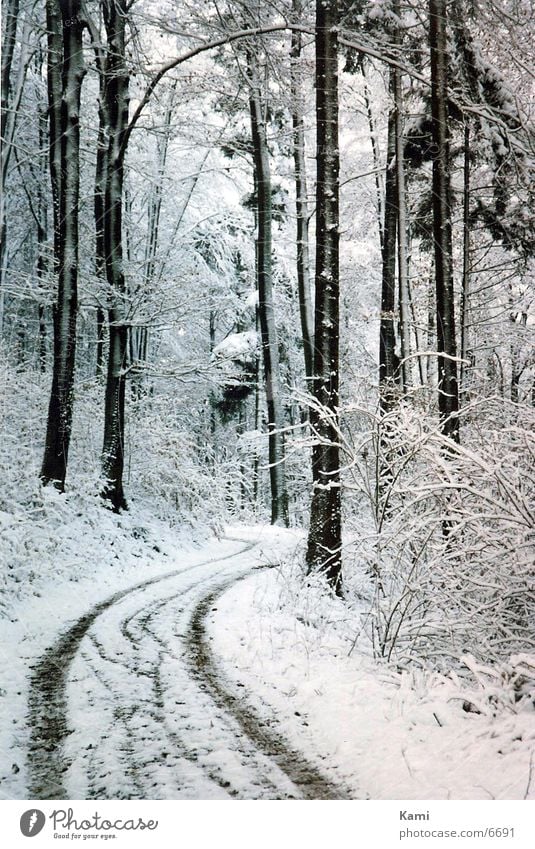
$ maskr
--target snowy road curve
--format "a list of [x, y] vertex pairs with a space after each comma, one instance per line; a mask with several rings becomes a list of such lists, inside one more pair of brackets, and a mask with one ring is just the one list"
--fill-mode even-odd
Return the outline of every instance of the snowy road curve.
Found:
[[32, 732], [29, 756], [30, 796], [37, 799], [142, 799], [347, 799], [343, 788], [331, 785], [319, 772], [279, 737], [272, 722], [256, 717], [247, 703], [247, 693], [237, 692], [222, 678], [204, 628], [204, 619], [225, 589], [261, 565], [259, 546], [253, 542], [224, 540], [221, 544], [221, 556], [140, 583], [96, 605], [64, 632], [34, 666], [29, 707]]

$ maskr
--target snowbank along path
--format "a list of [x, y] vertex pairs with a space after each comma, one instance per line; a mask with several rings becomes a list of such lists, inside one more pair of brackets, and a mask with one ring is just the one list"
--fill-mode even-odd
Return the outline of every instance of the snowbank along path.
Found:
[[348, 799], [345, 788], [333, 785], [276, 733], [276, 718], [270, 723], [255, 716], [244, 693], [234, 691], [219, 671], [204, 625], [205, 615], [216, 606], [220, 593], [264, 564], [258, 541], [226, 540], [220, 543], [221, 555], [150, 579], [115, 594], [88, 611], [54, 642], [33, 667], [29, 708], [32, 731], [29, 755], [30, 797], [38, 799], [90, 798], [215, 799]]

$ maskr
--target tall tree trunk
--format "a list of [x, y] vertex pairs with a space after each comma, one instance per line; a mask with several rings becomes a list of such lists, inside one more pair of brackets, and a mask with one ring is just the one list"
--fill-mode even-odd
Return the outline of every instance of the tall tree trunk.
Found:
[[[302, 47], [302, 34], [293, 30], [291, 45], [291, 90], [294, 164], [296, 192], [297, 262], [298, 293], [306, 379], [309, 390], [313, 373], [313, 351], [314, 347], [313, 328], [313, 315], [311, 299], [309, 257], [308, 211], [304, 123], [300, 73], [300, 59]], [[301, 0], [293, 0], [292, 11], [295, 22], [299, 21], [302, 10]]]
[[[37, 284], [40, 289], [43, 286], [45, 274], [47, 269], [46, 250], [47, 232], [46, 211], [46, 207], [42, 193], [42, 184], [39, 188], [38, 214], [37, 237], [37, 248], [38, 252], [37, 261]], [[38, 348], [38, 354], [39, 368], [42, 373], [46, 373], [47, 347], [46, 314], [45, 306], [41, 301], [38, 306], [38, 325], [39, 329], [38, 336], [39, 341]]]
[[464, 157], [463, 180], [463, 267], [460, 312], [461, 340], [460, 389], [461, 399], [466, 398], [466, 374], [468, 365], [469, 337], [469, 316], [470, 282], [470, 172], [470, 126], [466, 118], [464, 130]]
[[82, 44], [83, 24], [81, 20], [79, 0], [47, 0], [48, 57], [48, 83], [50, 146], [49, 160], [52, 186], [54, 221], [54, 264], [58, 280], [58, 294], [54, 309], [54, 353], [52, 385], [49, 406], [44, 457], [41, 472], [42, 483], [53, 482], [60, 490], [64, 489], [72, 425], [72, 415], [76, 336], [78, 268], [78, 242], [80, 129], [79, 122], [81, 87], [85, 69]]
[[[393, 406], [395, 395], [395, 383], [397, 374], [395, 325], [397, 207], [396, 154], [396, 120], [395, 109], [391, 108], [389, 113], [387, 142], [385, 188], [382, 264], [381, 314], [380, 321], [379, 362], [380, 405], [383, 412], [388, 412]], [[394, 78], [393, 69], [389, 69], [389, 93], [394, 96]]]
[[12, 66], [14, 53], [16, 42], [16, 33], [19, 14], [19, 0], [6, 0], [4, 7], [5, 24], [2, 41], [1, 74], [1, 135], [3, 140], [5, 138], [8, 115], [9, 98]]
[[[39, 177], [37, 190], [38, 194], [37, 203], [37, 281], [38, 289], [42, 293], [45, 287], [45, 275], [48, 270], [47, 250], [48, 228], [48, 196], [47, 192], [48, 178], [46, 158], [46, 154], [48, 147], [48, 110], [46, 101], [39, 104], [39, 155], [38, 173]], [[47, 336], [46, 307], [43, 299], [38, 306], [39, 345], [38, 350], [38, 358], [40, 371], [45, 374], [47, 363]], [[44, 54], [40, 51], [38, 69], [42, 74]]]
[[[415, 343], [417, 352], [422, 352], [424, 348], [422, 341], [422, 329], [418, 322], [415, 307], [411, 283], [411, 278], [410, 259], [412, 252], [412, 237], [411, 228], [409, 224], [407, 235], [408, 261], [407, 265], [408, 271], [408, 293], [410, 313], [414, 329]], [[418, 366], [419, 383], [422, 388], [426, 385], [426, 379], [425, 362], [430, 358], [417, 354]]]
[[[106, 103], [106, 80], [103, 57], [99, 57], [99, 127], [98, 132], [94, 192], [95, 246], [95, 273], [101, 289], [99, 293], [100, 299], [106, 287], [106, 260], [104, 244], [105, 190], [108, 148], [107, 129], [108, 121]], [[96, 311], [96, 377], [102, 377], [104, 373], [104, 351], [106, 324], [105, 310], [99, 305]]]
[[104, 432], [102, 455], [102, 468], [105, 484], [102, 494], [117, 512], [127, 506], [123, 488], [124, 454], [125, 392], [128, 334], [126, 323], [126, 289], [123, 265], [122, 215], [124, 180], [124, 147], [123, 142], [128, 124], [129, 77], [125, 59], [128, 6], [126, 0], [104, 0], [104, 22], [107, 38], [105, 62], [105, 91], [106, 131], [108, 142], [106, 157], [103, 214], [103, 236], [106, 276], [110, 294], [108, 314], [109, 330], [109, 354], [106, 382]]
[[17, 28], [19, 13], [19, 0], [5, 0], [4, 9], [5, 25], [2, 40], [1, 63], [1, 138], [2, 142], [1, 153], [0, 219], [0, 333], [3, 327], [6, 262], [7, 258], [6, 249], [7, 225], [5, 211], [5, 189], [11, 145], [7, 135], [10, 102], [11, 75], [14, 52], [17, 39]]
[[273, 524], [278, 523], [288, 524], [288, 501], [285, 480], [283, 422], [280, 383], [279, 353], [274, 311], [272, 284], [272, 208], [270, 167], [264, 116], [259, 88], [250, 65], [251, 90], [250, 95], [250, 108], [257, 202], [257, 234], [256, 255], [258, 290], [258, 303], [267, 404], [271, 498], [271, 520]]
[[384, 243], [384, 226], [385, 222], [383, 205], [383, 194], [384, 190], [381, 177], [380, 156], [376, 123], [374, 118], [367, 79], [365, 62], [363, 56], [360, 66], [364, 84], [364, 102], [368, 120], [374, 167], [374, 174], [377, 202], [377, 210], [379, 234], [381, 251], [383, 251]]
[[[150, 194], [148, 208], [147, 237], [145, 246], [144, 277], [142, 287], [136, 291], [131, 292], [131, 296], [138, 296], [149, 297], [156, 275], [156, 262], [159, 240], [160, 220], [167, 155], [171, 131], [171, 123], [174, 107], [174, 99], [176, 88], [176, 82], [172, 88], [166, 110], [162, 134], [157, 139], [158, 172], [155, 183]], [[134, 396], [140, 398], [145, 380], [145, 367], [148, 359], [149, 347], [149, 326], [145, 324], [140, 326], [131, 326], [129, 330], [129, 363], [131, 371], [133, 392]]]
[[338, 0], [316, 0], [316, 104], [317, 126], [317, 185], [316, 204], [317, 225], [316, 248], [314, 379], [313, 384], [314, 405], [311, 410], [310, 423], [317, 440], [312, 449], [312, 467], [313, 485], [307, 553], [308, 572], [319, 571], [325, 574], [332, 588], [340, 594], [342, 590], [340, 458], [339, 449], [339, 173], [338, 114]]
[[395, 108], [396, 186], [397, 202], [399, 305], [400, 348], [401, 356], [401, 374], [403, 393], [407, 393], [411, 385], [410, 336], [410, 306], [408, 268], [407, 237], [408, 233], [406, 187], [404, 153], [402, 78], [399, 70], [395, 67], [392, 71], [394, 78]]
[[435, 253], [435, 267], [437, 322], [438, 372], [438, 402], [443, 434], [455, 441], [459, 442], [459, 430], [458, 413], [459, 407], [454, 308], [452, 253], [451, 194], [451, 169], [449, 135], [448, 96], [448, 62], [446, 29], [447, 21], [447, 0], [429, 0], [431, 66], [431, 92], [433, 148], [433, 230]]

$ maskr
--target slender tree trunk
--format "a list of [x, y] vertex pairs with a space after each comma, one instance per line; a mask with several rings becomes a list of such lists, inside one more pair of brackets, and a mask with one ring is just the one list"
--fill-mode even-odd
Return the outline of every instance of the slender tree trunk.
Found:
[[461, 399], [466, 396], [466, 376], [468, 359], [469, 339], [469, 311], [468, 307], [470, 296], [470, 174], [470, 126], [466, 120], [464, 131], [463, 206], [463, 266], [461, 300], [460, 308], [461, 342], [460, 387]]
[[[46, 103], [42, 103], [39, 109], [39, 147], [40, 153], [38, 175], [39, 173], [37, 207], [37, 281], [38, 289], [42, 292], [45, 286], [45, 275], [48, 269], [47, 251], [48, 227], [48, 196], [46, 190], [48, 179], [46, 159], [46, 154], [48, 147], [48, 111]], [[38, 306], [39, 338], [38, 358], [40, 371], [45, 374], [47, 362], [47, 328], [45, 303], [41, 301]], [[39, 73], [43, 72], [43, 55], [40, 51]]]
[[447, 0], [429, 0], [430, 28], [432, 122], [433, 142], [433, 231], [435, 251], [435, 272], [437, 308], [438, 378], [438, 402], [443, 434], [455, 441], [459, 442], [459, 430], [458, 413], [459, 407], [454, 308], [452, 254], [451, 193], [451, 170], [449, 134], [448, 97], [448, 62], [446, 28], [447, 18]]
[[1, 175], [2, 181], [0, 189], [0, 334], [3, 327], [6, 262], [7, 258], [6, 249], [7, 225], [5, 213], [5, 190], [8, 168], [8, 163], [11, 150], [11, 140], [7, 138], [10, 99], [11, 77], [13, 58], [17, 37], [17, 28], [19, 13], [19, 0], [6, 0], [4, 7], [5, 24], [2, 41], [1, 62], [1, 135], [2, 144], [1, 153]]
[[[396, 148], [396, 122], [395, 109], [391, 108], [388, 119], [387, 153], [385, 183], [384, 219], [382, 261], [382, 275], [379, 364], [380, 404], [382, 412], [388, 412], [393, 406], [395, 395], [395, 385], [397, 370], [395, 342], [396, 250], [397, 222]], [[390, 93], [394, 96], [394, 74], [390, 68]]]
[[[407, 237], [408, 253], [409, 260], [407, 265], [408, 269], [408, 292], [410, 311], [414, 332], [417, 353], [423, 351], [422, 336], [422, 331], [418, 323], [415, 307], [411, 283], [411, 278], [410, 259], [412, 251], [412, 240], [411, 229], [409, 225]], [[426, 386], [426, 379], [425, 362], [429, 358], [418, 355], [418, 368], [419, 382], [421, 387]]]
[[[156, 262], [159, 240], [160, 220], [167, 155], [171, 130], [171, 123], [174, 106], [175, 85], [172, 89], [165, 115], [162, 137], [158, 137], [157, 145], [158, 161], [158, 174], [149, 201], [147, 236], [145, 248], [144, 278], [141, 292], [132, 292], [133, 295], [149, 297], [156, 274]], [[130, 364], [132, 368], [132, 383], [135, 397], [141, 397], [145, 376], [144, 367], [147, 363], [149, 347], [149, 329], [147, 325], [143, 325], [129, 328], [129, 339]]]
[[[511, 371], [510, 394], [511, 401], [518, 403], [520, 396], [519, 390], [520, 388], [520, 382], [524, 369], [521, 363], [520, 352], [521, 343], [514, 330], [510, 345], [511, 351]], [[516, 331], [520, 327], [525, 328], [527, 324], [528, 314], [522, 311], [519, 315], [516, 311], [512, 310], [510, 317]]]
[[[9, 261], [7, 250], [8, 223], [6, 216], [6, 187], [11, 157], [16, 148], [15, 141], [16, 128], [28, 69], [33, 55], [30, 45], [30, 38], [32, 31], [31, 15], [25, 15], [21, 32], [17, 37], [17, 27], [18, 19], [21, 15], [18, 2], [8, 4], [5, 14], [6, 25], [2, 45], [1, 130], [1, 175], [0, 198], [0, 335], [2, 331], [4, 321], [6, 278]], [[18, 41], [20, 45], [16, 81], [11, 77], [14, 49]]]
[[100, 378], [104, 373], [104, 350], [106, 334], [106, 318], [105, 311], [99, 306], [96, 311], [96, 376]]
[[313, 386], [314, 404], [311, 410], [310, 423], [317, 440], [312, 449], [312, 469], [313, 485], [307, 555], [308, 572], [322, 571], [335, 591], [341, 595], [342, 585], [340, 461], [339, 444], [339, 166], [338, 119], [338, 0], [316, 0], [316, 104], [317, 126], [317, 226], [316, 249], [314, 376]]
[[[37, 283], [40, 288], [42, 286], [47, 264], [45, 252], [46, 242], [46, 224], [41, 216], [45, 215], [45, 210], [40, 197], [39, 208], [39, 219], [37, 239], [38, 245], [37, 270]], [[38, 308], [39, 343], [38, 348], [38, 354], [39, 368], [42, 374], [46, 372], [47, 348], [46, 315], [44, 303], [39, 303]]]
[[[313, 351], [314, 347], [313, 328], [313, 315], [311, 297], [309, 257], [308, 211], [304, 124], [300, 75], [301, 71], [299, 66], [302, 47], [302, 35], [298, 32], [292, 32], [291, 53], [291, 95], [292, 107], [293, 151], [296, 191], [297, 255], [297, 272], [299, 305], [307, 386], [310, 390], [313, 371]], [[295, 21], [300, 19], [302, 8], [301, 0], [293, 0], [292, 11]]]
[[19, 12], [19, 0], [6, 0], [4, 7], [5, 24], [2, 41], [1, 74], [1, 135], [3, 140], [5, 137], [8, 113], [11, 73], [13, 58], [16, 42], [16, 34]]
[[41, 472], [42, 483], [53, 482], [60, 490], [64, 489], [71, 433], [76, 339], [78, 264], [79, 165], [80, 143], [79, 119], [81, 87], [85, 70], [82, 45], [82, 25], [79, 0], [66, 0], [60, 3], [55, 0], [47, 0], [48, 57], [48, 81], [50, 148], [49, 159], [52, 185], [54, 220], [54, 264], [58, 279], [58, 294], [54, 309], [54, 354], [52, 386], [49, 407], [44, 457]]
[[[260, 357], [257, 356], [255, 366], [254, 414], [254, 428], [257, 433], [262, 432], [262, 416], [261, 393], [260, 387], [261, 383], [261, 366]], [[253, 499], [255, 512], [258, 513], [260, 504], [261, 487], [260, 463], [258, 450], [255, 445], [254, 451], [253, 474]], [[255, 330], [258, 336], [260, 329], [259, 309], [257, 304], [255, 311]]]
[[250, 109], [257, 198], [257, 250], [256, 255], [259, 304], [259, 314], [267, 403], [271, 501], [271, 520], [273, 524], [278, 523], [288, 524], [288, 502], [284, 466], [284, 439], [282, 431], [283, 421], [280, 385], [279, 354], [273, 302], [272, 279], [272, 208], [270, 167], [261, 97], [252, 71], [250, 70], [251, 80]]
[[395, 110], [396, 181], [398, 232], [398, 267], [399, 289], [399, 314], [402, 386], [405, 395], [412, 385], [411, 372], [410, 349], [410, 307], [408, 269], [407, 236], [408, 230], [406, 188], [404, 153], [402, 81], [400, 71], [394, 67], [392, 72], [394, 77]]
[[[106, 79], [102, 57], [100, 61], [99, 72], [99, 126], [97, 142], [97, 150], [94, 191], [95, 247], [95, 273], [101, 289], [99, 293], [100, 299], [106, 287], [106, 260], [104, 242], [105, 192], [108, 147], [107, 132], [108, 122], [106, 100]], [[96, 311], [96, 377], [102, 377], [104, 373], [104, 351], [106, 328], [106, 318], [104, 309], [99, 305]]]
[[383, 205], [383, 196], [384, 188], [382, 183], [380, 163], [380, 156], [376, 124], [374, 118], [367, 79], [366, 68], [363, 60], [361, 64], [361, 71], [364, 83], [364, 100], [368, 121], [372, 151], [375, 175], [375, 182], [377, 202], [378, 225], [381, 251], [384, 249], [384, 231], [385, 221]]

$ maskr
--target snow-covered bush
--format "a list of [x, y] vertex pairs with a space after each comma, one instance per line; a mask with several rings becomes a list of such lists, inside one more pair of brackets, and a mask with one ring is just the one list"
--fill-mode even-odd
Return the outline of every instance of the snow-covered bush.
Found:
[[508, 661], [492, 665], [480, 663], [471, 655], [462, 656], [463, 665], [470, 670], [473, 683], [472, 689], [468, 691], [466, 682], [460, 680], [454, 671], [449, 676], [458, 687], [459, 696], [463, 701], [463, 709], [469, 713], [473, 712], [493, 716], [500, 712], [507, 711], [517, 713], [526, 709], [530, 711], [535, 707], [535, 655], [523, 653], [509, 657]]
[[[496, 400], [477, 405], [477, 417], [464, 416], [460, 447], [443, 438], [435, 422], [417, 410], [402, 406], [386, 418], [374, 418], [356, 453], [353, 445], [347, 487], [367, 494], [372, 508], [369, 534], [361, 534], [351, 545], [357, 568], [366, 569], [373, 590], [371, 634], [376, 654], [401, 663], [431, 660], [440, 666], [467, 653], [488, 661], [503, 661], [515, 653], [535, 650], [534, 475], [535, 433], [532, 410]], [[379, 471], [381, 482], [378, 488], [372, 484]]]

